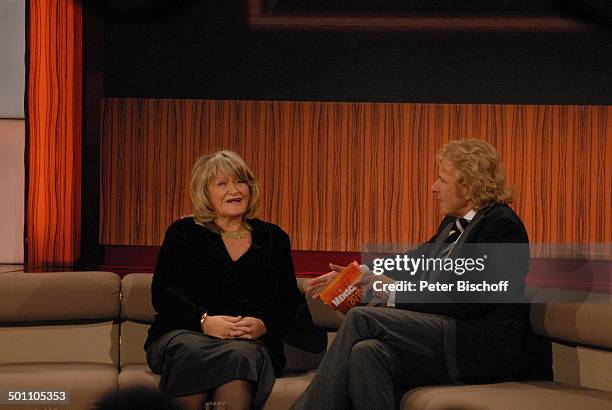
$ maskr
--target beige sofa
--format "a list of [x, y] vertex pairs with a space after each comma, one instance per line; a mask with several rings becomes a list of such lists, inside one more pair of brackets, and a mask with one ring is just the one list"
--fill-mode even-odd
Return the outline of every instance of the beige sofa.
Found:
[[[531, 323], [536, 333], [549, 338], [552, 344], [554, 381], [538, 381], [512, 382], [483, 385], [448, 386], [429, 386], [417, 388], [404, 393], [401, 399], [400, 410], [561, 410], [580, 409], [597, 410], [612, 409], [612, 303], [601, 303], [612, 300], [610, 296], [594, 297], [592, 293], [584, 295], [574, 292], [576, 300], [590, 300], [598, 303], [542, 303], [531, 305]], [[309, 301], [315, 324], [329, 329], [338, 327], [342, 319], [317, 301]], [[541, 297], [553, 301], [555, 296], [545, 292], [535, 290], [531, 295], [536, 300]], [[568, 299], [568, 292], [562, 292], [564, 298]]]
[[119, 355], [120, 326], [119, 321], [121, 280], [116, 274], [105, 272], [32, 274], [10, 273], [0, 275], [0, 389], [68, 392], [70, 405], [47, 403], [0, 404], [0, 409], [29, 408], [87, 409], [92, 407], [98, 398], [105, 393], [116, 389], [120, 366]]
[[[0, 409], [55, 407], [59, 409], [91, 409], [99, 397], [107, 392], [138, 386], [158, 387], [159, 378], [148, 369], [142, 348], [148, 327], [154, 315], [150, 300], [150, 274], [129, 274], [122, 279], [110, 272], [65, 272], [37, 274], [10, 273], [0, 275], [0, 389], [52, 391], [67, 390], [70, 396], [70, 405], [46, 404], [0, 405]], [[532, 308], [532, 323], [537, 332], [553, 339], [555, 382], [504, 383], [473, 386], [439, 386], [414, 389], [403, 395], [402, 409], [608, 409], [612, 408], [612, 304], [542, 304]], [[307, 386], [321, 357], [286, 345], [288, 361], [286, 377], [277, 379], [266, 409], [287, 409]], [[331, 330], [330, 340], [341, 319], [317, 301], [308, 301], [316, 324]]]
[[[0, 396], [0, 410], [9, 409], [55, 408], [60, 409], [94, 409], [97, 400], [105, 394], [116, 390], [139, 386], [158, 387], [159, 376], [149, 371], [142, 346], [154, 314], [150, 299], [151, 274], [130, 274], [121, 279], [115, 274], [108, 272], [62, 272], [58, 273], [14, 273], [0, 274], [0, 395], [5, 390], [17, 391], [56, 392], [67, 391], [70, 403], [3, 403]], [[278, 379], [266, 406], [267, 410], [288, 408], [307, 386], [314, 374], [308, 370], [316, 369], [323, 355], [311, 353], [286, 345], [285, 350], [288, 359], [286, 376]]]
[[422, 409], [427, 410], [450, 409], [497, 409], [546, 410], [584, 409], [594, 410], [612, 409], [612, 335], [612, 304], [595, 303], [591, 304], [550, 303], [533, 305], [531, 311], [532, 326], [537, 333], [552, 339], [553, 365], [554, 381], [539, 381], [513, 382], [484, 385], [422, 387], [412, 390], [403, 396], [402, 405], [404, 409]]

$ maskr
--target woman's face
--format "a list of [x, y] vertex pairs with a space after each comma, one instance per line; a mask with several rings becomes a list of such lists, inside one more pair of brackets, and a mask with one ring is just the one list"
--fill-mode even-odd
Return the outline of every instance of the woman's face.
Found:
[[217, 216], [222, 218], [231, 217], [241, 217], [246, 213], [249, 202], [250, 190], [247, 182], [230, 175], [219, 173], [212, 180], [208, 188], [210, 199]]

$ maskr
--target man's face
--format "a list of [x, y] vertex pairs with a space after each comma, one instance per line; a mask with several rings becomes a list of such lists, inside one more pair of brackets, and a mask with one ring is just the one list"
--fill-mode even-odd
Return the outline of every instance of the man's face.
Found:
[[432, 191], [437, 199], [442, 213], [452, 216], [460, 217], [464, 216], [467, 212], [473, 208], [473, 203], [468, 188], [464, 186], [460, 186], [457, 182], [455, 175], [456, 170], [453, 164], [449, 160], [442, 159], [439, 164], [438, 169], [438, 176], [435, 182], [432, 186]]

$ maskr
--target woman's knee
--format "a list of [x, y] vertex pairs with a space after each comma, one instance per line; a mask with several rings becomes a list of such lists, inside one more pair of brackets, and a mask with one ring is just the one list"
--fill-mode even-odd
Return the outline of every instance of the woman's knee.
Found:
[[229, 363], [235, 363], [239, 364], [244, 363], [249, 363], [253, 362], [260, 366], [267, 360], [270, 360], [266, 350], [263, 346], [258, 343], [247, 341], [242, 341], [236, 340], [234, 341], [228, 341], [227, 359]]

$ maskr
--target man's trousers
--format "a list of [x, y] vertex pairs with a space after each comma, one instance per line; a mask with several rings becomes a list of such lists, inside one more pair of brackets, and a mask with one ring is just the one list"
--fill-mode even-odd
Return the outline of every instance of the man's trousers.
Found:
[[443, 330], [444, 322], [453, 320], [441, 316], [396, 309], [376, 307], [357, 307], [349, 311], [332, 344], [321, 363], [311, 384], [295, 405], [294, 409], [368, 409], [393, 409], [395, 405], [394, 391], [400, 391], [423, 385], [451, 383], [446, 366], [444, 344], [455, 342], [443, 340]]

